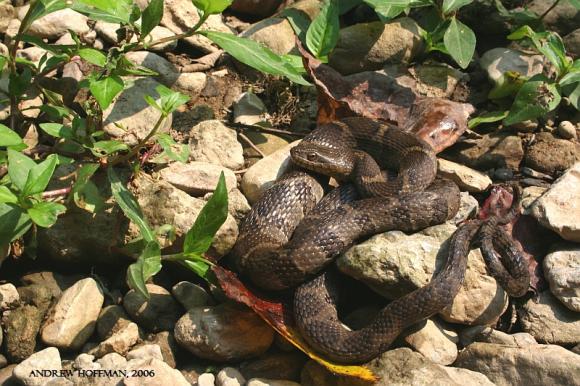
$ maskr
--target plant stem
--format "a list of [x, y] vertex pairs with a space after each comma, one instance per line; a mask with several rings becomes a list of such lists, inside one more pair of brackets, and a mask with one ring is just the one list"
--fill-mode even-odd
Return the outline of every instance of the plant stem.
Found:
[[130, 159], [139, 152], [140, 149], [144, 147], [149, 140], [155, 135], [162, 123], [166, 117], [162, 114], [151, 131], [148, 134], [145, 138], [144, 138], [126, 154], [122, 156], [118, 156], [113, 159], [108, 165], [113, 166], [119, 163], [124, 162]]
[[557, 6], [560, 1], [561, 0], [556, 0], [539, 18], [540, 21], [542, 21], [547, 14]]
[[145, 48], [146, 45], [148, 49], [149, 48], [158, 45], [189, 37], [195, 34], [199, 28], [203, 25], [207, 19], [209, 15], [204, 14], [196, 24], [190, 29], [184, 33], [159, 39], [148, 44], [145, 44], [142, 42], [131, 49], [134, 50], [139, 50]]
[[67, 188], [58, 189], [50, 191], [46, 191], [41, 194], [42, 198], [49, 198], [61, 196], [66, 195], [70, 193], [72, 189], [71, 187], [65, 187]]

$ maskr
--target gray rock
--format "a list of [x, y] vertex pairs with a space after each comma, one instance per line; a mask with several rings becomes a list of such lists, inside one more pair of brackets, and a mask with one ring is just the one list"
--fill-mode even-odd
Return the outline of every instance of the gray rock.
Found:
[[463, 165], [459, 164], [443, 159], [438, 159], [438, 174], [455, 182], [461, 190], [465, 190], [469, 192], [481, 192], [486, 190], [492, 183], [491, 179], [486, 175]]
[[[146, 218], [151, 226], [161, 226], [165, 224], [172, 224], [175, 228], [178, 239], [173, 245], [178, 249], [183, 240], [183, 236], [188, 232], [204, 205], [205, 201], [195, 198], [163, 181], [155, 181], [143, 173], [133, 180], [134, 192]], [[227, 219], [215, 235], [210, 252], [219, 256], [227, 254], [233, 246], [238, 236], [238, 229], [235, 219], [229, 214]], [[130, 230], [130, 235], [137, 236], [140, 230], [133, 226]]]
[[3, 311], [12, 308], [18, 304], [20, 300], [20, 296], [15, 286], [11, 283], [8, 283], [0, 285], [0, 310]]
[[216, 386], [242, 386], [247, 382], [243, 376], [239, 371], [234, 368], [230, 367], [226, 367], [218, 372], [216, 379]]
[[160, 74], [154, 78], [165, 86], [170, 87], [177, 81], [177, 79], [180, 75], [179, 70], [171, 62], [159, 55], [148, 51], [133, 51], [126, 54], [127, 58], [136, 64], [150, 69]]
[[255, 203], [268, 188], [272, 186], [277, 179], [288, 170], [291, 164], [290, 155], [290, 149], [298, 144], [301, 141], [295, 141], [283, 148], [278, 150], [257, 162], [247, 170], [242, 179], [241, 188], [246, 197], [251, 204]]
[[65, 8], [48, 14], [33, 22], [27, 32], [28, 34], [42, 38], [47, 38], [53, 40], [55, 40], [66, 33], [70, 30], [81, 36], [89, 33], [90, 29], [87, 24], [88, 18], [85, 16], [69, 8]]
[[524, 156], [524, 153], [521, 139], [517, 136], [503, 133], [484, 134], [482, 137], [474, 141], [470, 141], [473, 146], [450, 149], [446, 153], [446, 158], [479, 170], [484, 170], [492, 168], [507, 168], [515, 170], [519, 170], [520, 164]]
[[483, 373], [498, 386], [519, 385], [539, 386], [544, 385], [573, 385], [578, 384], [578, 375], [580, 371], [580, 356], [556, 345], [530, 345], [523, 347], [510, 346], [502, 344], [480, 343], [473, 343], [460, 353], [455, 366], [466, 368]]
[[[155, 88], [161, 84], [150, 78], [137, 78], [131, 80], [134, 84], [120, 93], [111, 104], [108, 108], [103, 111], [103, 130], [114, 139], [120, 140], [130, 146], [133, 146], [146, 137], [152, 129], [155, 122], [159, 119], [160, 115], [159, 111], [152, 107], [144, 100], [143, 95], [149, 95], [156, 99], [158, 94]], [[163, 122], [157, 131], [160, 133], [169, 131], [172, 123], [172, 115], [169, 115]], [[125, 78], [124, 81], [129, 83], [129, 79]]]
[[92, 349], [88, 351], [89, 354], [99, 358], [111, 353], [117, 353], [123, 355], [127, 353], [132, 346], [136, 344], [140, 336], [138, 327], [135, 323], [131, 323], [126, 326], [108, 338]]
[[188, 163], [174, 162], [160, 171], [161, 178], [176, 187], [194, 196], [202, 196], [207, 193], [215, 190], [221, 173], [224, 173], [227, 191], [229, 191], [237, 186], [237, 180], [233, 171], [221, 166], [205, 162], [198, 162], [194, 161]]
[[415, 328], [409, 333], [404, 333], [403, 340], [416, 351], [420, 353], [428, 359], [435, 363], [443, 365], [449, 365], [453, 363], [457, 357], [458, 352], [457, 347], [458, 337], [456, 332], [445, 328], [438, 322], [428, 318], [419, 329]]
[[[547, 30], [557, 31], [562, 36], [563, 36], [577, 28], [580, 23], [580, 13], [574, 5], [570, 2], [564, 1], [565, 2], [560, 2], [549, 12], [545, 16], [542, 21]], [[542, 15], [552, 6], [552, 2], [541, 0], [534, 0], [527, 5], [527, 9], [533, 12], [537, 15]]]
[[155, 332], [172, 330], [181, 313], [181, 308], [169, 292], [165, 288], [152, 284], [145, 284], [150, 295], [149, 299], [144, 298], [142, 295], [134, 290], [130, 290], [123, 298], [123, 306], [130, 317], [140, 325], [148, 330]]
[[242, 360], [260, 355], [268, 349], [273, 341], [273, 331], [264, 321], [249, 309], [228, 303], [224, 303], [214, 307], [195, 308], [190, 310], [175, 324], [175, 339], [183, 347], [198, 357], [221, 362]]
[[178, 300], [187, 311], [195, 307], [201, 307], [214, 303], [210, 296], [203, 287], [190, 282], [185, 281], [181, 281], [173, 286], [172, 291], [173, 296]]
[[31, 46], [24, 49], [18, 50], [16, 55], [18, 58], [22, 58], [30, 61], [34, 63], [38, 66], [42, 57], [46, 54], [47, 59], [52, 57], [53, 55], [44, 49], [35, 46]]
[[339, 39], [335, 48], [329, 56], [329, 64], [343, 74], [350, 74], [364, 71], [381, 69], [386, 63], [395, 62], [410, 62], [423, 51], [423, 41], [420, 34], [420, 28], [412, 19], [403, 17], [387, 23], [376, 22], [356, 24], [340, 30]]
[[494, 84], [498, 85], [502, 83], [504, 74], [509, 71], [519, 73], [527, 78], [541, 73], [543, 69], [543, 57], [540, 55], [529, 55], [523, 52], [503, 47], [499, 47], [487, 51], [482, 55], [479, 61], [481, 66], [487, 73], [488, 77]]
[[273, 17], [259, 21], [251, 26], [240, 35], [241, 36], [258, 42], [267, 47], [275, 53], [280, 55], [287, 54], [294, 50], [295, 48], [294, 32], [289, 22], [284, 18]]
[[203, 161], [223, 166], [230, 169], [235, 170], [242, 168], [244, 164], [242, 145], [237, 140], [237, 135], [235, 130], [229, 128], [217, 120], [202, 121], [190, 130], [190, 140], [191, 158], [196, 161]]
[[580, 56], [580, 28], [578, 28], [566, 35], [563, 39], [567, 54], [576, 57]]
[[176, 357], [178, 352], [180, 348], [175, 340], [172, 332], [167, 331], [163, 331], [148, 337], [148, 340], [144, 343], [149, 343], [154, 344], [160, 347], [163, 361], [173, 368], [177, 367], [176, 366]]
[[[577, 127], [572, 122], [568, 121], [561, 121], [558, 126], [558, 133], [562, 138], [567, 139], [572, 139], [576, 140], [577, 138]], [[580, 31], [579, 34], [580, 36]]]
[[453, 223], [457, 225], [464, 221], [475, 217], [479, 209], [479, 204], [477, 200], [467, 192], [461, 192], [460, 205], [458, 212], [452, 220]]
[[524, 346], [537, 344], [533, 336], [527, 333], [520, 333], [508, 334], [498, 330], [496, 330], [488, 326], [474, 326], [463, 329], [460, 333], [460, 341], [463, 346], [467, 346], [474, 342], [479, 342], [499, 344], [522, 347]]
[[172, 86], [177, 89], [188, 94], [193, 98], [197, 98], [203, 91], [207, 83], [208, 78], [206, 74], [201, 72], [188, 72], [184, 73], [179, 73]]
[[99, 337], [104, 340], [112, 336], [112, 335], [126, 327], [131, 321], [128, 315], [122, 307], [118, 305], [110, 305], [103, 308], [98, 317], [96, 326]]
[[536, 200], [546, 192], [548, 188], [535, 186], [529, 186], [524, 188], [522, 192], [522, 196], [521, 205], [523, 209], [523, 214], [530, 215], [531, 211], [530, 209], [533, 205]]
[[52, 379], [57, 377], [50, 375], [46, 376], [35, 376], [34, 370], [59, 370], [62, 368], [60, 354], [57, 348], [53, 347], [49, 347], [33, 354], [16, 366], [13, 371], [13, 376], [26, 386], [40, 386], [45, 384]]
[[93, 332], [96, 326], [96, 322], [104, 300], [104, 296], [101, 289], [95, 280], [91, 278], [87, 278], [79, 281], [71, 287], [64, 291], [61, 297], [50, 312], [48, 318], [44, 323], [41, 330], [41, 339], [47, 345], [56, 347], [67, 350], [74, 350], [78, 349], [86, 342]]
[[546, 132], [542, 132], [537, 134], [533, 143], [528, 147], [525, 158], [525, 165], [533, 169], [549, 175], [556, 175], [561, 173], [573, 165], [576, 161], [580, 161], [580, 147], [570, 141], [557, 138], [550, 133]]
[[[107, 42], [111, 44], [117, 44], [118, 40], [116, 31], [120, 28], [119, 24], [115, 23], [110, 23], [102, 21], [97, 21], [94, 27], [98, 35], [102, 37]], [[150, 43], [165, 38], [176, 35], [173, 32], [166, 28], [161, 26], [156, 26], [144, 40], [145, 43]], [[161, 52], [174, 50], [177, 45], [177, 40], [171, 41], [149, 47], [149, 50]], [[130, 42], [137, 42], [137, 37], [134, 35]]]
[[[239, 189], [235, 188], [228, 192], [228, 211], [235, 219], [239, 223], [251, 209], [251, 207], [243, 193]], [[203, 197], [206, 201], [210, 199], [213, 193], [208, 193]]]
[[100, 367], [104, 369], [109, 369], [113, 370], [122, 369], [126, 367], [127, 362], [126, 358], [121, 355], [117, 353], [111, 353], [105, 355], [101, 358], [95, 361], [102, 366]]
[[544, 258], [543, 264], [544, 274], [549, 283], [552, 294], [560, 300], [565, 306], [573, 311], [580, 312], [580, 245], [571, 243], [559, 244], [552, 247], [552, 251]]
[[141, 376], [133, 377], [124, 379], [124, 386], [153, 386], [164, 385], [187, 386], [191, 385], [179, 371], [172, 368], [161, 360], [154, 358], [148, 358], [146, 359], [136, 359], [130, 360], [127, 364], [127, 369], [129, 372], [137, 370], [145, 370], [137, 373], [144, 374]]
[[548, 191], [535, 201], [530, 210], [532, 214], [538, 221], [542, 225], [556, 232], [563, 238], [570, 241], [580, 242], [580, 208], [577, 204], [580, 192], [580, 162], [577, 162], [552, 185]]
[[263, 101], [252, 92], [248, 91], [241, 94], [233, 107], [233, 112], [234, 122], [250, 125], [253, 125], [258, 123], [267, 121], [267, 110]]
[[127, 360], [129, 361], [133, 359], [142, 359], [155, 358], [163, 361], [163, 358], [160, 346], [156, 344], [146, 344], [139, 347], [128, 352], [126, 356]]
[[537, 301], [533, 299], [528, 300], [520, 310], [519, 314], [522, 327], [524, 331], [530, 333], [538, 342], [554, 344], [571, 345], [580, 343], [580, 313], [574, 312], [563, 306], [561, 302], [552, 295], [550, 291], [545, 291], [540, 293]]
[[[341, 271], [363, 282], [382, 295], [391, 299], [398, 298], [423, 286], [431, 280], [434, 271], [442, 265], [447, 257], [447, 241], [457, 228], [452, 224], [447, 223], [431, 227], [411, 235], [398, 231], [392, 231], [377, 235], [364, 242], [353, 247], [338, 258], [337, 265]], [[468, 266], [463, 285], [452, 304], [440, 312], [444, 319], [450, 322], [465, 324], [486, 324], [494, 322], [507, 308], [507, 295], [492, 277], [487, 275], [485, 264], [479, 250], [472, 250], [468, 257]]]
[[30, 356], [34, 351], [37, 335], [40, 329], [41, 322], [43, 317], [35, 306], [27, 305], [23, 305], [11, 311], [7, 316], [4, 312], [2, 325], [3, 324], [5, 334], [4, 338], [5, 352], [10, 362], [19, 362]]

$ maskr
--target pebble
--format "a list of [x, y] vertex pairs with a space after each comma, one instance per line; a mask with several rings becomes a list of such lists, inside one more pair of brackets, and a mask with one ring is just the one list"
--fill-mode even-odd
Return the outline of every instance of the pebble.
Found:
[[491, 179], [486, 175], [463, 165], [443, 159], [438, 159], [438, 173], [442, 176], [455, 182], [461, 190], [465, 190], [469, 192], [482, 192], [489, 188], [492, 183]]
[[214, 374], [210, 373], [203, 373], [198, 377], [197, 381], [197, 385], [200, 386], [214, 386], [215, 384], [215, 378]]
[[45, 376], [35, 376], [34, 370], [61, 370], [61, 360], [59, 350], [54, 347], [49, 347], [31, 355], [16, 366], [13, 371], [13, 376], [24, 385], [29, 386], [39, 386], [44, 385], [49, 381], [56, 378], [56, 376], [49, 375]]
[[481, 343], [473, 343], [460, 353], [455, 366], [465, 368], [485, 374], [494, 383], [499, 386], [516, 384], [521, 385], [572, 385], [578, 383], [578, 374], [580, 374], [580, 356], [559, 346], [553, 345], [528, 345], [523, 347], [511, 346], [503, 344]]
[[174, 162], [160, 171], [161, 178], [176, 187], [194, 196], [202, 196], [207, 193], [214, 191], [218, 183], [221, 173], [224, 173], [226, 188], [228, 192], [237, 186], [237, 181], [236, 176], [233, 171], [221, 166], [205, 162], [190, 162], [186, 163]]
[[568, 308], [573, 311], [580, 312], [580, 245], [572, 243], [564, 243], [555, 245], [551, 248], [551, 252], [544, 258], [543, 265], [544, 275], [549, 283], [552, 294], [557, 298]]
[[488, 326], [483, 326], [474, 326], [463, 329], [460, 333], [460, 341], [462, 346], [466, 347], [474, 342], [479, 342], [501, 344], [522, 347], [528, 345], [535, 345], [537, 343], [533, 336], [527, 333], [522, 332], [520, 333], [508, 334], [492, 328]]
[[493, 168], [508, 168], [517, 171], [524, 156], [524, 152], [521, 139], [517, 136], [504, 133], [484, 134], [482, 137], [470, 142], [473, 146], [465, 147], [457, 147], [449, 150], [446, 154], [446, 158], [464, 165], [480, 170], [485, 170]]
[[97, 320], [97, 332], [100, 338], [104, 340], [110, 337], [117, 332], [125, 328], [128, 324], [132, 323], [128, 315], [122, 307], [118, 305], [110, 305], [103, 308], [100, 313]]
[[163, 360], [166, 363], [171, 367], [174, 368], [176, 367], [176, 357], [179, 350], [179, 347], [176, 342], [172, 332], [166, 331], [162, 331], [148, 338], [147, 342], [158, 345], [160, 347]]
[[195, 307], [201, 307], [214, 303], [210, 296], [203, 287], [190, 282], [185, 281], [181, 281], [176, 284], [172, 287], [172, 293], [176, 300], [177, 299], [186, 310], [189, 310]]
[[10, 362], [19, 362], [30, 356], [34, 351], [36, 343], [36, 338], [40, 329], [43, 316], [34, 305], [23, 305], [11, 311], [7, 316], [4, 312], [2, 324], [5, 332], [4, 341], [4, 347], [6, 355]]
[[284, 380], [267, 379], [263, 378], [253, 378], [248, 381], [247, 386], [300, 386], [300, 384], [292, 381]]
[[[137, 371], [137, 374], [141, 373], [144, 375], [133, 377], [125, 378], [124, 383], [125, 386], [156, 386], [161, 385], [184, 386], [190, 386], [190, 384], [182, 374], [180, 371], [172, 368], [161, 360], [154, 358], [149, 358], [145, 359], [135, 359], [128, 361], [127, 366], [128, 372]], [[149, 375], [154, 373], [154, 376]]]
[[156, 344], [145, 344], [137, 348], [132, 350], [127, 353], [126, 358], [128, 360], [136, 359], [140, 359], [155, 358], [163, 361], [163, 358], [160, 346]]
[[98, 358], [103, 357], [103, 356], [114, 352], [123, 355], [127, 353], [131, 347], [137, 343], [140, 337], [138, 325], [134, 323], [131, 323], [126, 326], [102, 342], [92, 349], [88, 351], [88, 353]]
[[420, 353], [428, 359], [435, 363], [443, 365], [449, 365], [453, 363], [457, 357], [458, 353], [457, 344], [458, 340], [458, 336], [456, 332], [445, 328], [439, 323], [431, 319], [427, 319], [421, 328], [414, 328], [411, 333], [405, 333], [403, 338], [405, 342], [415, 350]]
[[13, 5], [9, 2], [3, 2], [1, 3], [0, 4], [0, 33], [5, 33], [11, 19], [15, 18], [15, 11]]
[[181, 313], [181, 308], [168, 291], [163, 287], [153, 284], [145, 284], [150, 295], [149, 299], [144, 298], [142, 295], [134, 290], [130, 290], [123, 298], [123, 306], [128, 315], [142, 327], [154, 332], [172, 330]]
[[580, 209], [580, 205], [576, 204], [580, 201], [580, 162], [576, 162], [572, 167], [557, 180], [552, 185], [546, 193], [536, 200], [531, 208], [531, 212], [541, 225], [554, 231], [560, 235], [563, 239], [571, 241], [580, 242]]
[[[553, 3], [542, 0], [532, 0], [527, 6], [526, 8], [537, 15], [547, 14], [542, 19], [543, 24], [547, 30], [558, 32], [561, 37], [576, 29], [580, 23], [580, 15], [577, 8], [573, 2], [563, 2]], [[550, 9], [550, 11], [546, 13]]]
[[558, 133], [562, 138], [567, 139], [572, 139], [576, 140], [577, 138], [577, 132], [576, 125], [569, 121], [561, 121], [558, 126]]
[[567, 308], [556, 298], [552, 295], [550, 291], [545, 291], [538, 294], [538, 300], [530, 299], [523, 305], [519, 312], [519, 317], [523, 331], [530, 333], [539, 343], [545, 343], [567, 345], [571, 345], [580, 343], [580, 313], [574, 312]]
[[224, 303], [213, 307], [201, 307], [192, 309], [180, 319], [175, 326], [175, 338], [178, 344], [198, 357], [220, 362], [237, 361], [257, 356], [265, 352], [271, 345], [274, 337], [273, 330], [259, 317], [252, 311], [244, 307], [228, 303]]
[[47, 345], [56, 347], [67, 350], [77, 350], [85, 343], [92, 334], [96, 326], [96, 322], [104, 300], [103, 292], [95, 280], [91, 278], [87, 278], [79, 281], [71, 287], [64, 291], [61, 297], [51, 311], [41, 330], [41, 340]]
[[535, 135], [535, 140], [527, 149], [525, 159], [525, 165], [537, 171], [551, 175], [557, 175], [563, 172], [572, 166], [576, 161], [580, 161], [580, 146], [568, 140], [561, 139], [554, 137], [550, 132], [542, 132]]
[[87, 24], [88, 18], [84, 15], [77, 12], [69, 8], [64, 8], [64, 9], [49, 13], [46, 15], [34, 21], [26, 32], [33, 36], [55, 40], [66, 33], [71, 30], [81, 37], [91, 31]]
[[126, 57], [134, 63], [152, 70], [160, 74], [154, 77], [157, 81], [168, 87], [170, 87], [175, 84], [180, 73], [178, 69], [173, 64], [163, 57], [157, 54], [147, 51], [131, 51], [126, 54]]
[[242, 374], [236, 369], [231, 367], [226, 367], [218, 372], [216, 379], [216, 386], [241, 386], [245, 385], [246, 381]]
[[217, 120], [208, 120], [198, 124], [191, 129], [189, 134], [190, 138], [189, 142], [191, 154], [191, 158], [196, 161], [203, 161], [221, 166], [234, 170], [241, 169], [244, 165], [243, 150], [242, 145], [238, 142], [236, 131], [226, 126], [221, 122]]
[[233, 107], [233, 116], [234, 122], [248, 125], [252, 125], [267, 121], [268, 116], [266, 107], [263, 101], [256, 95], [249, 91], [241, 94]]
[[0, 310], [3, 311], [12, 308], [18, 304], [20, 300], [20, 296], [15, 286], [11, 283], [8, 283], [0, 285]]

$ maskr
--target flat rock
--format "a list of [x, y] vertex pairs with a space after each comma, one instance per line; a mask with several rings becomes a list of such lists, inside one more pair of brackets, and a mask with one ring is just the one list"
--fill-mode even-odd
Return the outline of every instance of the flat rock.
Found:
[[181, 281], [174, 285], [171, 291], [176, 300], [180, 302], [183, 307], [187, 310], [196, 307], [202, 307], [213, 303], [211, 297], [204, 288], [196, 284], [189, 282], [185, 281]]
[[133, 359], [142, 359], [155, 358], [163, 361], [163, 358], [160, 346], [156, 344], [145, 344], [128, 352], [126, 356], [127, 360], [129, 361]]
[[182, 312], [181, 308], [169, 292], [164, 288], [154, 284], [145, 284], [150, 295], [149, 299], [144, 298], [142, 295], [134, 290], [130, 290], [123, 298], [123, 306], [129, 316], [145, 329], [155, 332], [172, 330], [175, 323], [179, 318]]
[[82, 36], [89, 33], [90, 29], [87, 24], [88, 18], [84, 15], [77, 12], [69, 8], [65, 8], [48, 14], [34, 21], [26, 32], [31, 35], [43, 38], [54, 40], [65, 34], [70, 30], [74, 31], [77, 35]]
[[580, 161], [580, 147], [571, 141], [554, 137], [551, 133], [545, 132], [537, 134], [533, 143], [528, 147], [525, 158], [525, 162], [526, 166], [543, 173], [550, 175], [556, 175], [560, 174], [573, 165], [576, 161]]
[[573, 311], [580, 312], [580, 245], [572, 243], [564, 243], [553, 246], [550, 253], [545, 257], [543, 262], [544, 276], [548, 280], [552, 294], [562, 302], [565, 306]]
[[16, 366], [13, 371], [13, 376], [26, 386], [37, 386], [44, 385], [51, 380], [56, 378], [56, 376], [35, 376], [33, 371], [52, 370], [59, 370], [62, 368], [60, 354], [57, 348], [53, 347], [49, 347], [33, 354]]
[[[143, 97], [143, 95], [149, 95], [156, 99], [158, 94], [155, 88], [161, 85], [156, 80], [149, 78], [135, 78], [132, 86], [121, 92], [103, 112], [103, 130], [114, 139], [120, 140], [130, 146], [134, 146], [148, 135], [154, 124], [160, 118], [160, 112], [148, 104]], [[172, 122], [172, 115], [169, 115], [163, 122], [157, 131], [160, 133], [167, 132], [171, 126]]]
[[532, 215], [538, 220], [540, 224], [558, 233], [563, 239], [571, 241], [580, 242], [580, 205], [577, 204], [580, 202], [580, 162], [576, 162], [572, 167], [557, 180], [552, 185], [549, 190], [536, 200], [531, 208]]
[[[392, 231], [377, 235], [364, 242], [353, 247], [338, 258], [337, 265], [342, 272], [363, 282], [380, 294], [390, 299], [398, 298], [427, 284], [431, 279], [435, 270], [440, 268], [447, 257], [447, 241], [456, 229], [455, 225], [448, 223], [431, 227], [411, 235], [398, 231]], [[463, 285], [452, 304], [439, 313], [446, 321], [464, 324], [488, 324], [493, 322], [506, 310], [508, 297], [492, 276], [487, 275], [485, 264], [479, 249], [471, 251], [468, 257], [468, 265]]]
[[530, 333], [538, 342], [554, 344], [571, 345], [580, 343], [580, 313], [574, 312], [565, 307], [559, 300], [552, 295], [550, 291], [544, 291], [539, 294], [539, 300], [530, 299], [524, 304], [519, 313], [521, 325], [524, 331]]
[[134, 63], [152, 70], [160, 74], [154, 78], [159, 82], [168, 87], [171, 87], [177, 80], [180, 75], [179, 69], [166, 59], [158, 54], [147, 51], [131, 51], [126, 54], [126, 57]]
[[480, 65], [486, 72], [490, 80], [495, 84], [500, 84], [503, 80], [503, 75], [507, 72], [516, 72], [526, 77], [531, 77], [542, 72], [543, 68], [543, 59], [541, 55], [529, 55], [523, 52], [503, 47], [499, 47], [486, 51], [479, 60]]
[[457, 357], [458, 351], [457, 347], [458, 337], [457, 332], [445, 328], [438, 322], [431, 319], [427, 319], [420, 328], [414, 328], [412, 332], [404, 334], [403, 340], [416, 351], [420, 353], [428, 359], [435, 363], [443, 365], [449, 365], [453, 363]]
[[504, 133], [484, 134], [482, 137], [469, 143], [461, 144], [452, 148], [445, 152], [445, 158], [468, 166], [480, 170], [485, 170], [493, 168], [506, 168], [514, 170], [518, 170], [521, 162], [524, 157], [524, 152], [521, 139], [517, 136]]
[[185, 386], [189, 386], [190, 384], [181, 373], [181, 372], [171, 367], [161, 360], [154, 358], [148, 358], [146, 359], [135, 359], [128, 361], [126, 369], [130, 372], [134, 372], [144, 375], [124, 379], [124, 386], [153, 386], [164, 385]]
[[463, 329], [460, 333], [460, 342], [465, 347], [474, 342], [479, 342], [499, 344], [522, 347], [524, 346], [537, 344], [537, 343], [533, 336], [527, 333], [521, 332], [520, 333], [508, 334], [492, 328], [488, 326], [474, 326]]
[[423, 41], [420, 34], [420, 28], [412, 19], [404, 17], [387, 23], [379, 22], [361, 23], [346, 27], [340, 30], [338, 42], [329, 57], [329, 64], [343, 74], [350, 74], [365, 71], [381, 69], [386, 63], [399, 62], [410, 63], [423, 49]]
[[227, 191], [229, 191], [237, 186], [237, 180], [233, 171], [224, 167], [206, 162], [197, 162], [195, 161], [186, 163], [174, 162], [160, 171], [161, 178], [179, 189], [195, 196], [202, 196], [207, 193], [215, 190], [221, 173], [224, 173]]
[[484, 191], [492, 184], [492, 180], [486, 175], [478, 171], [457, 163], [443, 159], [438, 159], [438, 174], [455, 182], [459, 187], [462, 190], [470, 192], [480, 192]]
[[175, 338], [180, 345], [198, 357], [221, 362], [230, 361], [236, 361], [257, 356], [265, 352], [272, 344], [274, 335], [272, 329], [259, 317], [249, 309], [228, 303], [224, 303], [214, 307], [201, 307], [192, 309], [179, 320], [175, 326]]
[[11, 311], [8, 315], [4, 314], [2, 323], [5, 332], [4, 343], [5, 352], [10, 362], [19, 362], [30, 356], [34, 351], [36, 343], [36, 338], [38, 334], [43, 317], [36, 307], [31, 305], [23, 305]]
[[110, 337], [117, 332], [121, 330], [131, 323], [131, 320], [125, 310], [120, 305], [108, 305], [110, 306], [103, 307], [97, 319], [97, 332], [100, 338], [104, 340]]
[[485, 374], [488, 378], [498, 386], [521, 385], [537, 386], [544, 385], [578, 385], [578, 374], [580, 374], [580, 356], [559, 346], [553, 345], [534, 345], [521, 347], [510, 346], [502, 344], [480, 343], [473, 343], [460, 353], [455, 365]]
[[44, 323], [41, 330], [41, 339], [47, 345], [56, 347], [67, 350], [74, 350], [78, 349], [86, 342], [93, 332], [96, 326], [96, 322], [104, 300], [103, 292], [95, 280], [91, 278], [87, 278], [79, 281], [71, 287], [64, 291], [61, 297], [50, 312], [48, 318]]
[[291, 164], [290, 153], [290, 149], [298, 144], [299, 140], [291, 143], [285, 147], [278, 150], [258, 161], [247, 170], [242, 179], [241, 188], [246, 197], [251, 204], [255, 203], [267, 189], [273, 185], [276, 180], [288, 170]]
[[111, 353], [117, 353], [124, 356], [134, 344], [135, 345], [140, 338], [138, 325], [134, 323], [129, 323], [129, 324], [115, 333], [95, 347], [88, 351], [89, 354], [99, 358]]
[[244, 165], [243, 150], [242, 146], [237, 140], [237, 135], [235, 130], [229, 128], [217, 120], [208, 120], [200, 123], [193, 127], [190, 132], [190, 142], [191, 158], [196, 161], [203, 161], [223, 166], [230, 169], [235, 170], [242, 168]]

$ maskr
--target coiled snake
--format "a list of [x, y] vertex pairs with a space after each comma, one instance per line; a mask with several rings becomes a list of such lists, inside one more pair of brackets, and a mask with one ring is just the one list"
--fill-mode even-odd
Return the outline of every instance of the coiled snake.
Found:
[[[453, 182], [436, 178], [437, 161], [433, 149], [420, 139], [395, 127], [364, 118], [347, 118], [318, 127], [290, 152], [294, 163], [302, 168], [319, 174], [296, 170], [285, 175], [271, 187], [253, 207], [240, 226], [240, 235], [232, 252], [240, 272], [264, 289], [279, 290], [297, 287], [294, 294], [294, 312], [297, 325], [306, 340], [318, 351], [330, 359], [343, 363], [362, 363], [374, 358], [384, 351], [405, 328], [436, 313], [452, 302], [463, 281], [471, 241], [478, 232], [484, 236], [485, 258], [491, 261], [491, 272], [500, 276], [499, 282], [514, 296], [521, 296], [529, 286], [529, 275], [522, 258], [505, 233], [496, 238], [499, 219], [473, 220], [461, 226], [452, 237], [447, 262], [429, 284], [391, 303], [380, 312], [376, 319], [360, 330], [351, 331], [340, 323], [335, 305], [337, 297], [335, 274], [323, 269], [358, 240], [388, 230], [414, 232], [452, 219], [459, 207], [459, 190]], [[320, 174], [351, 183], [343, 184], [323, 197], [323, 178]], [[493, 247], [503, 253], [499, 259]], [[381, 167], [388, 168], [391, 172], [381, 172]]]

